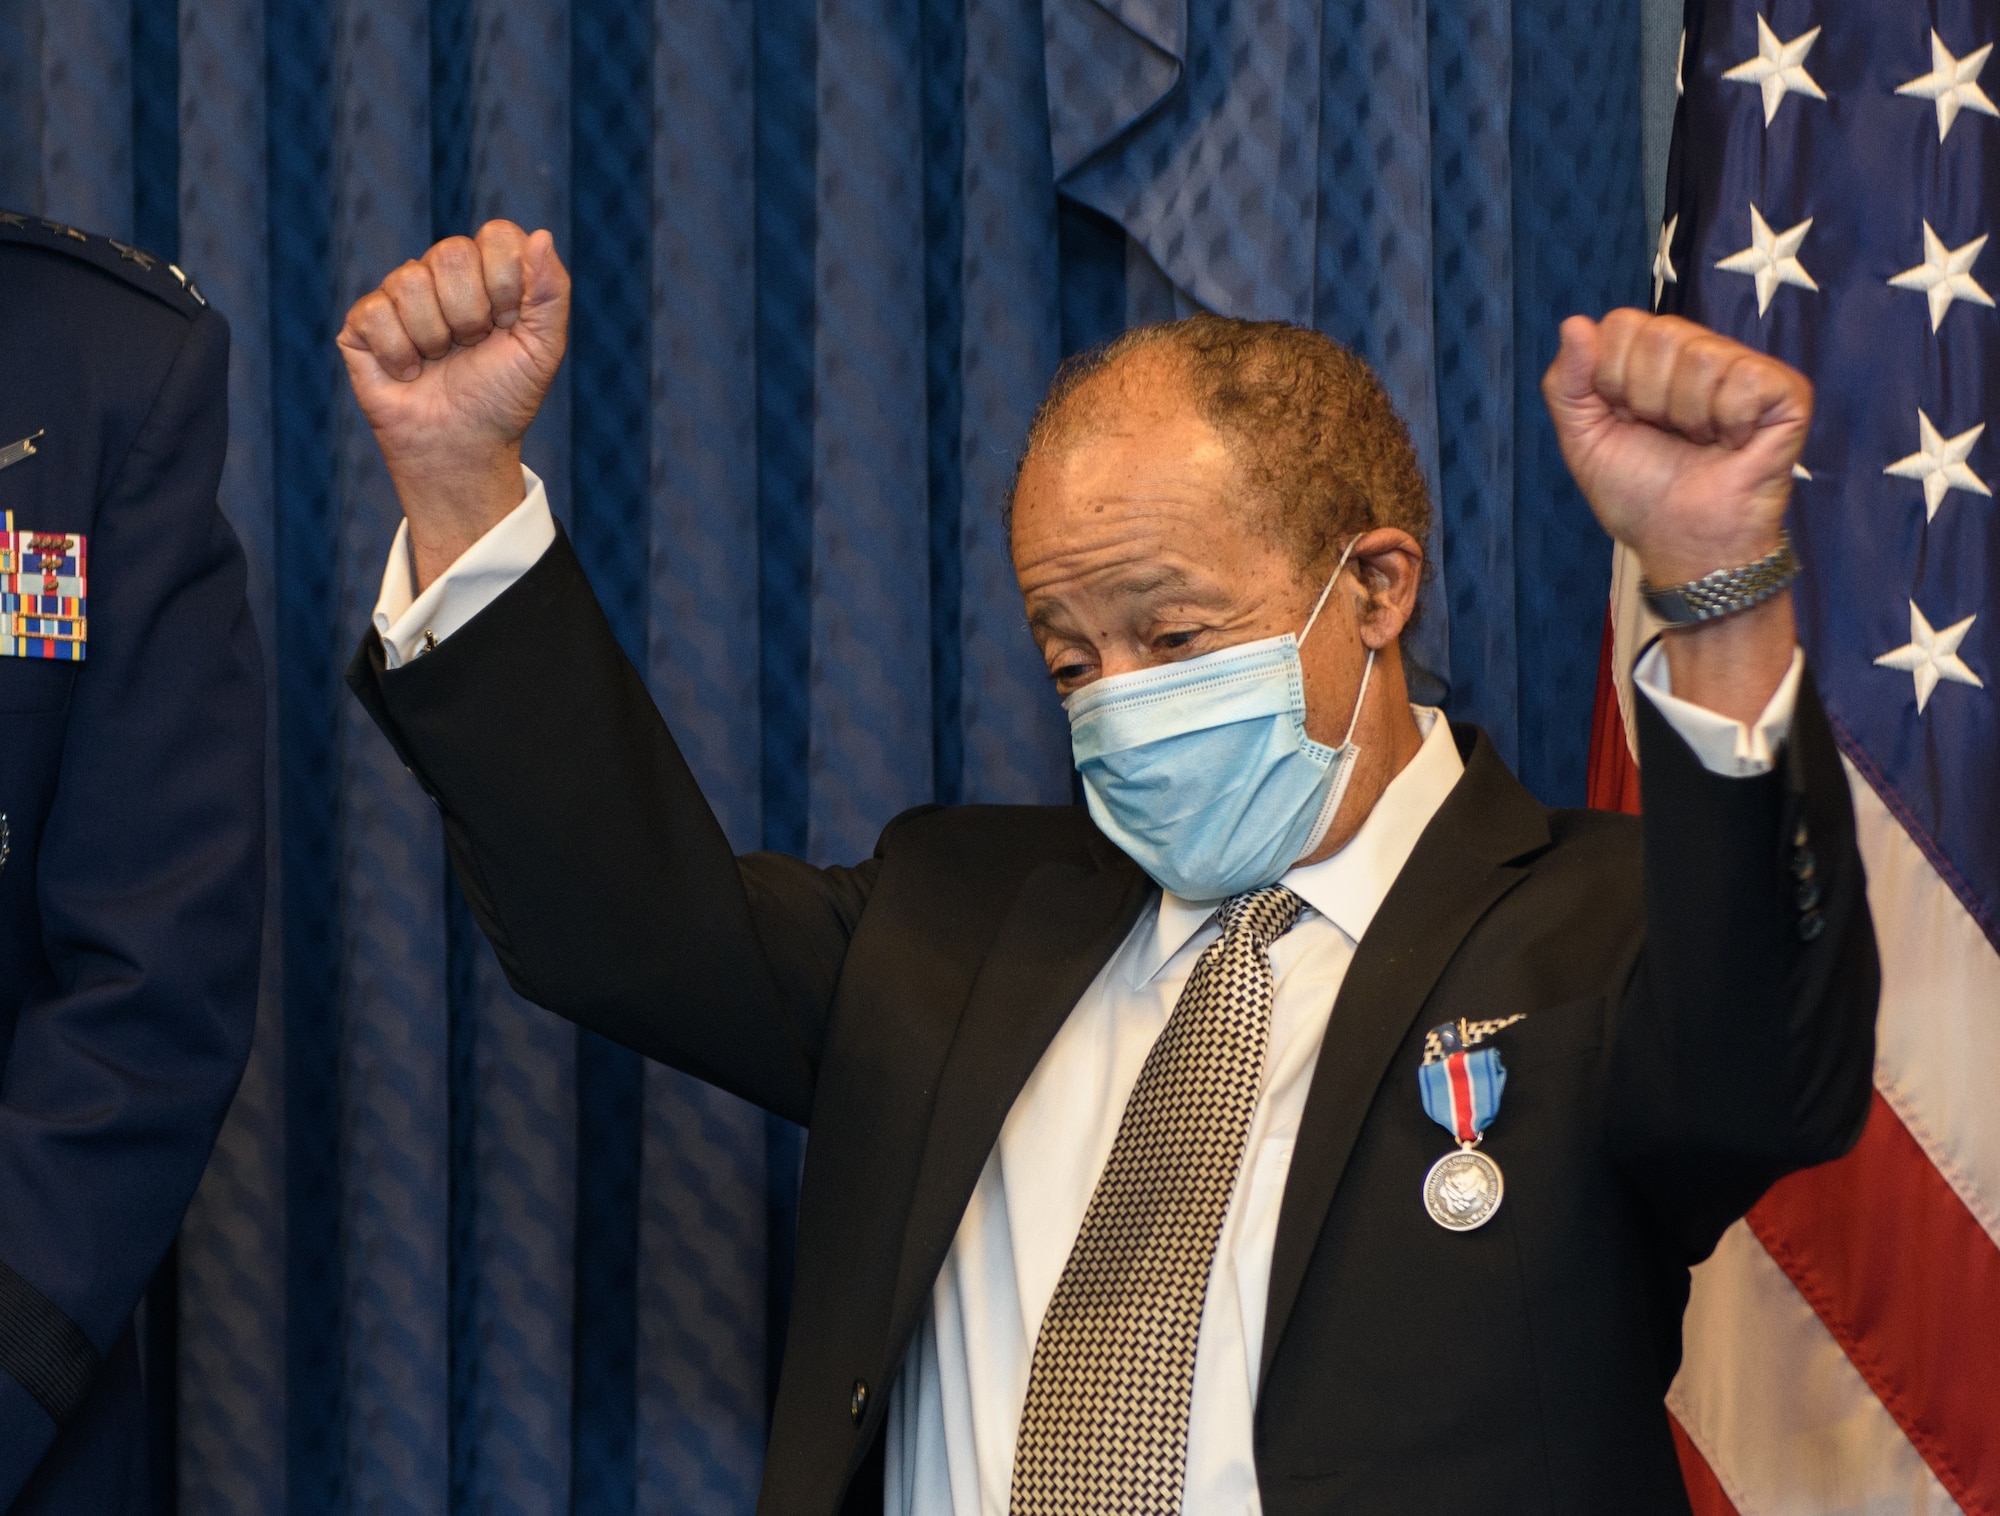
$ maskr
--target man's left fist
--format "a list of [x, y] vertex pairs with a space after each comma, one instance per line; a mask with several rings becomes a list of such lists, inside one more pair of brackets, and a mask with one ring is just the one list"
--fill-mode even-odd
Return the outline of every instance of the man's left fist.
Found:
[[1646, 576], [1655, 584], [1674, 584], [1756, 560], [1774, 549], [1812, 413], [1812, 386], [1802, 374], [1775, 359], [1679, 318], [1620, 308], [1597, 323], [1579, 315], [1562, 323], [1560, 350], [1544, 377], [1543, 390], [1565, 460], [1605, 530], [1637, 552]]

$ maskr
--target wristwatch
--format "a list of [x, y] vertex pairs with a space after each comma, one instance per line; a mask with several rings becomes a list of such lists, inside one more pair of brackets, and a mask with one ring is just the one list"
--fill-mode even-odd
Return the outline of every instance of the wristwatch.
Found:
[[1642, 576], [1640, 583], [1641, 597], [1655, 616], [1672, 627], [1697, 624], [1745, 610], [1771, 598], [1785, 588], [1799, 574], [1801, 565], [1788, 533], [1781, 528], [1777, 548], [1753, 563], [1733, 568], [1717, 570], [1693, 581], [1656, 589]]

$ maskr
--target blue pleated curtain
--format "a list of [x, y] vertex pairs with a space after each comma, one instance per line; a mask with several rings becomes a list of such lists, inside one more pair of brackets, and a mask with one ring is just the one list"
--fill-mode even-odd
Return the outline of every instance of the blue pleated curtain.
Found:
[[167, 1498], [186, 1512], [745, 1512], [753, 1503], [786, 1286], [801, 1134], [514, 998], [448, 879], [435, 815], [338, 683], [372, 604], [397, 505], [330, 346], [343, 309], [398, 261], [496, 214], [555, 230], [577, 279], [571, 359], [527, 447], [611, 616], [734, 840], [836, 861], [865, 856], [885, 819], [917, 801], [1062, 801], [1069, 793], [1065, 727], [1023, 630], [998, 512], [1026, 420], [1059, 358], [1138, 321], [1201, 308], [1317, 324], [1375, 362], [1407, 415], [1440, 504], [1419, 657], [1424, 690], [1485, 727], [1546, 799], [1578, 802], [1609, 554], [1562, 471], [1535, 389], [1561, 315], [1639, 299], [1649, 244], [1641, 207], [1638, 11], [1619, 0], [465, 0], [461, 0], [0, 0], [0, 200], [173, 255], [233, 324], [232, 423], [223, 502], [244, 542], [273, 681], [274, 888], [260, 1029], [251, 1067], [147, 1325]]

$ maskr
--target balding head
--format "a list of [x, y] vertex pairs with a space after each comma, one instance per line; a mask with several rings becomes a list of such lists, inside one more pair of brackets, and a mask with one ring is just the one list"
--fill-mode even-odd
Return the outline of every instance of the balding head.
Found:
[[1432, 506], [1410, 437], [1375, 374], [1349, 350], [1318, 332], [1282, 323], [1244, 321], [1204, 314], [1186, 320], [1141, 327], [1063, 364], [1031, 425], [1022, 461], [1058, 458], [1110, 432], [1127, 429], [1175, 405], [1188, 405], [1228, 447], [1247, 498], [1244, 522], [1289, 548], [1303, 577], [1323, 576], [1342, 546], [1358, 534], [1382, 527], [1399, 528], [1419, 544], [1427, 540]]
[[[1351, 727], [1361, 752], [1353, 779], [1315, 858], [1341, 847], [1420, 739], [1410, 710], [1398, 642], [1415, 608], [1430, 508], [1404, 428], [1367, 367], [1328, 339], [1295, 328], [1203, 318], [1136, 332], [1064, 369], [1037, 417], [1011, 495], [1010, 546], [1027, 620], [1058, 693], [1069, 696], [1095, 682], [1287, 634], [1299, 639], [1305, 734], [1327, 748], [1341, 744]], [[1337, 556], [1352, 549], [1343, 575], [1332, 574]]]

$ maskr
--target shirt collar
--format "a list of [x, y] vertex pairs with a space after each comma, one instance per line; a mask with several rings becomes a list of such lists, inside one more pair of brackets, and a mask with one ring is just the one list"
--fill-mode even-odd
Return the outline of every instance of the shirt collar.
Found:
[[[1313, 865], [1292, 868], [1280, 881], [1297, 893], [1308, 907], [1330, 920], [1354, 943], [1361, 939], [1423, 832], [1462, 774], [1464, 766], [1448, 724], [1436, 708], [1411, 706], [1424, 739], [1417, 754], [1391, 781], [1353, 838], [1339, 852]], [[1148, 940], [1137, 942], [1126, 969], [1134, 989], [1150, 981], [1213, 916], [1219, 901], [1194, 902], [1163, 892]]]

